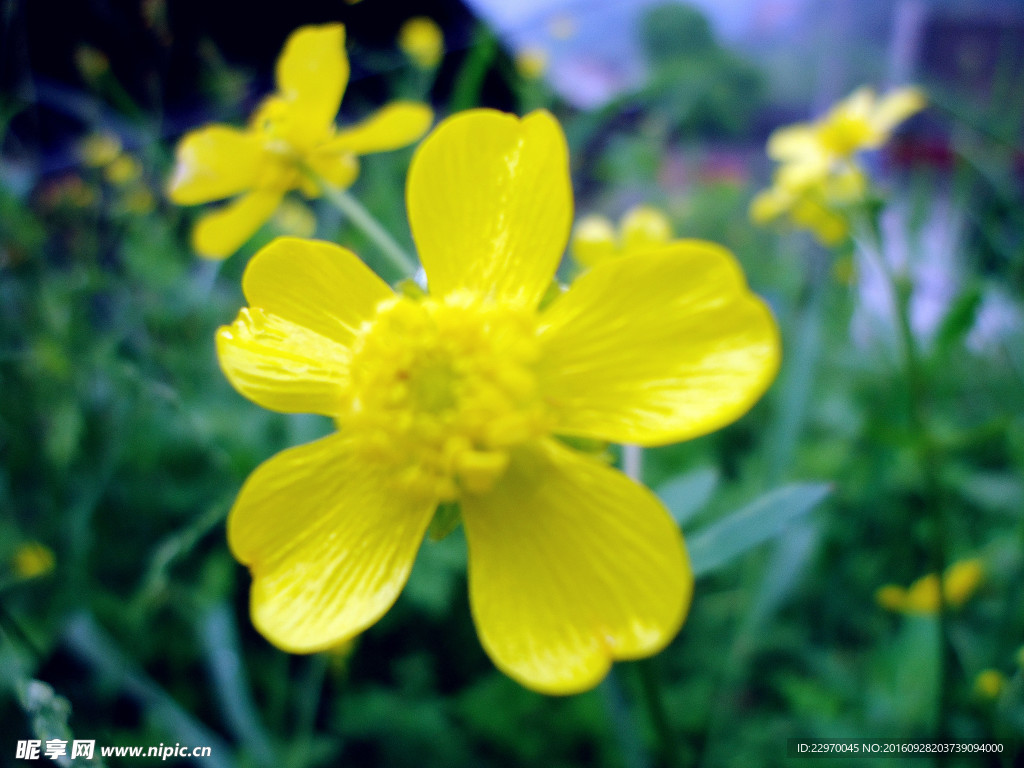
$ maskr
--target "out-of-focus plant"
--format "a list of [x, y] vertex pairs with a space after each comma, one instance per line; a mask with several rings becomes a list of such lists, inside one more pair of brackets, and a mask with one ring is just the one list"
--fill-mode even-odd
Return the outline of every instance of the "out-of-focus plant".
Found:
[[793, 125], [776, 130], [768, 140], [768, 155], [779, 164], [774, 174], [773, 185], [755, 198], [751, 206], [751, 216], [756, 222], [765, 223], [783, 219], [795, 227], [810, 230], [824, 246], [837, 246], [850, 234], [850, 221], [867, 202], [872, 191], [858, 154], [880, 148], [900, 123], [924, 108], [925, 100], [921, 90], [914, 88], [897, 89], [879, 100], [871, 89], [862, 87], [815, 122]]

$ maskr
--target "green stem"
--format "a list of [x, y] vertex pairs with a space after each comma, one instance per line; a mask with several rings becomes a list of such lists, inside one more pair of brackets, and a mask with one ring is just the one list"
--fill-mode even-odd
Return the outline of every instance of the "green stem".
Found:
[[368, 210], [353, 196], [346, 191], [328, 184], [322, 180], [317, 179], [325, 197], [370, 239], [375, 243], [391, 265], [398, 269], [405, 277], [412, 277], [418, 271], [417, 263], [395, 240]]
[[[676, 768], [679, 764], [676, 749], [676, 743], [661, 691], [660, 678], [656, 672], [653, 660], [647, 659], [636, 664], [646, 708], [660, 745], [661, 761], [665, 768]], [[622, 447], [622, 465], [624, 473], [637, 483], [643, 483], [643, 452], [641, 446], [625, 443]]]
[[[936, 741], [949, 740], [949, 716], [952, 694], [949, 658], [951, 647], [948, 631], [948, 608], [944, 585], [944, 577], [947, 566], [948, 533], [943, 506], [937, 446], [931, 436], [927, 421], [927, 385], [920, 352], [911, 324], [910, 313], [912, 286], [909, 278], [896, 276], [885, 261], [877, 228], [870, 222], [862, 228], [862, 237], [859, 242], [861, 252], [870, 259], [885, 279], [894, 311], [908, 389], [908, 420], [915, 439], [915, 451], [925, 481], [924, 496], [925, 512], [932, 515], [932, 568], [939, 582], [937, 619], [940, 648], [937, 671], [939, 692]], [[937, 763], [942, 766], [948, 761], [940, 754]]]
[[636, 663], [644, 701], [660, 744], [661, 763], [666, 768], [676, 768], [680, 765], [676, 748], [676, 741], [663, 698], [659, 676], [653, 659], [646, 659]]

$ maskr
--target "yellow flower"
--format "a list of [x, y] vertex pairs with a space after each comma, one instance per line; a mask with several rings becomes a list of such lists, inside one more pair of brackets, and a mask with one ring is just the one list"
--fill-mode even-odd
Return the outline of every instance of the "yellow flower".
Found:
[[38, 542], [33, 541], [21, 544], [16, 550], [12, 559], [12, 567], [15, 573], [22, 579], [33, 579], [51, 573], [54, 568], [55, 560], [53, 552], [46, 546]]
[[668, 243], [672, 237], [671, 223], [663, 212], [649, 205], [638, 205], [628, 211], [620, 220], [618, 232], [605, 217], [598, 215], [583, 216], [574, 228], [570, 244], [570, 253], [579, 266], [592, 267], [611, 258], [640, 253]]
[[78, 143], [78, 153], [85, 165], [91, 167], [98, 168], [106, 166], [116, 160], [122, 151], [122, 144], [120, 140], [114, 133], [91, 133]]
[[692, 575], [679, 531], [655, 495], [595, 457], [571, 449], [559, 436], [655, 445], [701, 436], [738, 418], [759, 398], [777, 372], [779, 335], [768, 308], [749, 291], [734, 257], [716, 244], [679, 241], [597, 266], [540, 310], [567, 241], [573, 215], [567, 146], [559, 124], [545, 111], [519, 119], [489, 110], [471, 110], [447, 119], [419, 146], [408, 175], [407, 200], [411, 229], [429, 283], [429, 295], [396, 294], [348, 250], [323, 242], [278, 238], [252, 258], [242, 280], [249, 306], [217, 338], [220, 366], [239, 392], [272, 411], [321, 413], [335, 419], [337, 433], [270, 458], [247, 479], [228, 518], [231, 551], [252, 571], [251, 613], [257, 629], [288, 652], [312, 652], [335, 646], [371, 626], [391, 607], [406, 581], [418, 548], [440, 503], [457, 501], [468, 542], [470, 601], [483, 647], [502, 671], [537, 691], [565, 694], [589, 689], [606, 674], [612, 661], [655, 654], [671, 640], [683, 622], [692, 593]]
[[518, 72], [524, 79], [531, 80], [539, 79], [543, 75], [547, 68], [548, 62], [548, 57], [546, 51], [539, 47], [529, 47], [521, 50], [515, 55], [515, 65]]
[[783, 164], [779, 171], [779, 183], [790, 190], [802, 190], [825, 181], [831, 174], [848, 172], [857, 152], [880, 148], [889, 138], [897, 125], [925, 107], [925, 97], [919, 89], [909, 87], [895, 90], [879, 100], [870, 88], [861, 88], [832, 108], [827, 115], [815, 122], [792, 125], [775, 131], [769, 138], [767, 154]]
[[143, 170], [140, 162], [130, 155], [121, 154], [110, 162], [104, 170], [104, 176], [110, 183], [120, 187], [124, 187], [141, 178]]
[[317, 221], [314, 212], [306, 205], [298, 201], [286, 200], [279, 206], [273, 217], [273, 223], [279, 233], [299, 237], [311, 237], [315, 234]]
[[999, 696], [1006, 684], [1006, 679], [1001, 671], [994, 669], [985, 669], [977, 675], [975, 679], [974, 688], [976, 695], [981, 698], [990, 699], [994, 699]]
[[[905, 589], [896, 585], [888, 585], [880, 588], [876, 594], [876, 600], [881, 607], [896, 612], [919, 614], [936, 614], [939, 609], [939, 578], [933, 573], [924, 576]], [[947, 568], [943, 580], [943, 587], [946, 605], [951, 608], [961, 608], [976, 592], [984, 578], [984, 569], [979, 559], [969, 559], [954, 563]]]
[[855, 156], [857, 152], [878, 148], [887, 141], [895, 126], [926, 106], [922, 92], [915, 88], [898, 89], [878, 100], [869, 88], [861, 88], [816, 122], [796, 124], [779, 129], [770, 136], [767, 147], [769, 156], [781, 163], [774, 175], [772, 186], [755, 196], [750, 209], [751, 220], [759, 224], [786, 218], [794, 227], [810, 230], [824, 246], [834, 246], [846, 238], [849, 232], [848, 209], [864, 200], [868, 186], [867, 179]]
[[414, 17], [405, 22], [400, 29], [398, 36], [398, 46], [420, 69], [434, 69], [440, 61], [444, 52], [444, 40], [442, 30], [433, 20], [427, 17]]
[[845, 209], [862, 199], [867, 185], [866, 179], [860, 170], [851, 168], [844, 174], [826, 179], [822, 184], [800, 191], [795, 191], [780, 182], [778, 178], [773, 186], [759, 193], [751, 202], [750, 217], [756, 223], [764, 224], [784, 218], [797, 228], [808, 230], [825, 246], [835, 246], [849, 235], [849, 222]]
[[358, 125], [338, 131], [333, 124], [348, 80], [349, 67], [344, 48], [344, 27], [339, 24], [302, 27], [291, 34], [276, 65], [277, 91], [262, 102], [245, 130], [225, 125], [210, 125], [187, 134], [178, 145], [175, 168], [168, 192], [172, 201], [186, 206], [238, 196], [232, 203], [201, 218], [193, 234], [193, 245], [201, 256], [224, 259], [236, 250], [270, 218], [288, 191], [299, 190], [311, 198], [320, 194], [320, 187], [310, 174], [338, 187], [348, 187], [358, 175], [357, 155], [400, 148], [414, 142], [428, 129], [433, 112], [424, 104], [396, 101]]

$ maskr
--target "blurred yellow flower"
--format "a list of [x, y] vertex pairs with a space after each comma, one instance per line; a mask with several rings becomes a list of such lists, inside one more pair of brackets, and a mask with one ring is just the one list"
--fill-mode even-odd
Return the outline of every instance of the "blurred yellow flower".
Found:
[[104, 175], [108, 182], [120, 187], [126, 186], [141, 178], [143, 170], [140, 162], [133, 156], [126, 154], [121, 154], [105, 166]]
[[[881, 607], [894, 612], [918, 614], [934, 614], [938, 612], [940, 599], [939, 590], [939, 578], [933, 573], [924, 576], [905, 589], [896, 585], [888, 585], [880, 588], [876, 594], [876, 601]], [[969, 559], [954, 563], [947, 568], [943, 580], [943, 587], [946, 605], [951, 608], [961, 608], [975, 593], [984, 579], [984, 570], [980, 560]]]
[[987, 699], [995, 699], [1001, 694], [1006, 683], [1006, 679], [1003, 673], [996, 669], [985, 669], [976, 676], [974, 684], [974, 689], [977, 696]]
[[193, 234], [193, 246], [201, 256], [221, 259], [232, 254], [269, 219], [289, 190], [301, 190], [308, 198], [321, 195], [320, 180], [337, 187], [348, 187], [358, 175], [357, 155], [400, 148], [416, 141], [428, 129], [433, 117], [429, 106], [412, 102], [394, 101], [360, 124], [339, 131], [333, 124], [349, 77], [349, 65], [344, 49], [344, 28], [341, 24], [302, 27], [291, 34], [276, 65], [277, 91], [263, 101], [244, 130], [225, 125], [211, 125], [188, 133], [178, 144], [175, 169], [167, 191], [172, 201], [182, 205], [198, 204], [238, 196], [232, 203], [201, 218]]
[[769, 156], [783, 164], [779, 171], [779, 183], [790, 190], [801, 190], [824, 181], [834, 174], [849, 172], [857, 152], [879, 148], [888, 140], [896, 126], [925, 107], [926, 102], [922, 90], [910, 87], [897, 89], [879, 100], [871, 89], [864, 86], [831, 109], [827, 115], [815, 122], [797, 124], [779, 129], [770, 136], [767, 147]]
[[23, 579], [30, 579], [49, 574], [54, 570], [55, 558], [52, 550], [39, 542], [31, 541], [18, 546], [12, 558], [12, 569], [17, 576]]
[[539, 79], [546, 71], [548, 63], [548, 56], [544, 49], [537, 47], [531, 47], [520, 50], [515, 57], [515, 65], [518, 72], [524, 79], [531, 80]]
[[567, 242], [572, 219], [572, 198], [565, 136], [551, 114], [536, 111], [522, 120], [490, 110], [471, 110], [447, 119], [419, 147], [410, 168], [406, 191], [411, 229], [428, 279], [429, 295], [395, 293], [351, 252], [329, 243], [280, 238], [259, 252], [244, 273], [243, 288], [250, 306], [216, 337], [221, 368], [239, 392], [272, 411], [321, 413], [334, 419], [339, 432], [272, 457], [249, 476], [228, 518], [231, 551], [253, 572], [251, 608], [254, 625], [277, 646], [293, 652], [313, 652], [341, 644], [373, 624], [390, 608], [404, 585], [425, 532], [442, 502], [456, 502], [469, 546], [469, 588], [473, 615], [483, 646], [500, 670], [534, 690], [564, 694], [590, 689], [606, 674], [613, 660], [644, 657], [662, 649], [679, 630], [691, 600], [692, 576], [679, 530], [655, 495], [598, 459], [570, 448], [558, 435], [656, 446], [701, 435], [739, 418], [760, 396], [777, 373], [779, 337], [769, 310], [747, 287], [736, 261], [721, 246], [695, 241], [673, 243], [598, 265], [543, 309], [539, 309]]
[[774, 174], [772, 186], [757, 195], [751, 205], [750, 216], [757, 223], [766, 223], [785, 218], [795, 227], [810, 230], [823, 245], [834, 246], [846, 238], [849, 232], [848, 209], [862, 201], [867, 193], [868, 180], [856, 158], [857, 152], [879, 148], [887, 141], [896, 126], [926, 106], [923, 93], [917, 88], [897, 89], [879, 100], [870, 88], [862, 88], [837, 105], [818, 121], [793, 125], [778, 129], [769, 138], [767, 149], [769, 156], [780, 163]]
[[118, 158], [122, 150], [122, 144], [119, 138], [113, 133], [91, 133], [78, 143], [78, 153], [83, 163], [88, 167], [99, 168], [106, 166]]
[[91, 82], [96, 80], [108, 72], [110, 68], [109, 59], [102, 51], [87, 45], [80, 45], [74, 52], [75, 64], [84, 80]]
[[441, 29], [432, 19], [420, 16], [412, 18], [405, 22], [399, 30], [398, 39], [398, 46], [412, 61], [415, 65], [422, 69], [434, 69], [440, 61], [444, 52], [444, 37]]
[[645, 252], [669, 242], [672, 237], [672, 228], [669, 219], [661, 210], [649, 205], [638, 205], [626, 212], [620, 221], [618, 232], [608, 219], [599, 215], [589, 215], [580, 219], [573, 231], [570, 243], [570, 253], [575, 262], [583, 267], [592, 267], [609, 259]]
[[282, 234], [292, 236], [309, 238], [315, 234], [317, 221], [314, 212], [306, 205], [299, 201], [285, 199], [274, 214], [272, 221], [278, 231]]
[[803, 190], [796, 190], [781, 183], [777, 176], [775, 184], [757, 195], [752, 202], [750, 210], [751, 219], [756, 223], [764, 224], [786, 218], [795, 227], [809, 231], [825, 246], [835, 246], [849, 235], [849, 222], [845, 209], [863, 199], [867, 186], [867, 179], [859, 169], [850, 168], [845, 172], [828, 178], [821, 183]]

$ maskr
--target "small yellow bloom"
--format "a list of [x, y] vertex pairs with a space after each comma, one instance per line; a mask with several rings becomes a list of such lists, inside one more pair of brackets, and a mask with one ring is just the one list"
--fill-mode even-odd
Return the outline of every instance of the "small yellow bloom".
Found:
[[515, 57], [515, 65], [518, 72], [524, 79], [531, 80], [536, 80], [543, 76], [548, 66], [548, 55], [544, 49], [537, 47], [530, 47], [520, 50]]
[[218, 356], [226, 376], [241, 393], [270, 410], [328, 414], [339, 428], [335, 434], [270, 458], [248, 477], [228, 518], [231, 551], [253, 572], [251, 611], [255, 626], [276, 645], [292, 652], [313, 652], [338, 645], [374, 624], [395, 602], [438, 505], [456, 501], [469, 545], [469, 588], [473, 617], [484, 648], [500, 669], [533, 690], [565, 694], [589, 689], [605, 676], [613, 660], [645, 657], [662, 649], [679, 630], [689, 606], [693, 579], [679, 530], [655, 495], [598, 459], [573, 449], [559, 437], [658, 445], [702, 435], [737, 419], [759, 398], [777, 372], [779, 337], [768, 307], [749, 291], [734, 257], [718, 245], [682, 240], [599, 265], [541, 308], [568, 239], [573, 216], [566, 138], [550, 113], [536, 112], [521, 120], [490, 110], [471, 110], [447, 119], [419, 146], [408, 175], [407, 200], [411, 229], [428, 281], [429, 295], [396, 293], [349, 251], [329, 243], [281, 238], [259, 252], [246, 269], [242, 285], [250, 306], [217, 334]]
[[[883, 586], [876, 594], [876, 600], [880, 606], [895, 612], [918, 614], [934, 614], [938, 612], [940, 603], [939, 580], [935, 573], [924, 575], [906, 589], [895, 585]], [[960, 608], [974, 595], [984, 578], [984, 570], [980, 561], [975, 558], [954, 563], [947, 568], [943, 580], [943, 589], [946, 605], [951, 608]]]
[[427, 70], [434, 69], [440, 61], [444, 53], [444, 39], [442, 31], [438, 25], [430, 18], [421, 16], [412, 18], [405, 22], [400, 29], [398, 37], [398, 46], [419, 68]]
[[86, 81], [91, 82], [96, 80], [108, 72], [110, 68], [109, 59], [102, 51], [87, 45], [80, 45], [74, 52], [75, 63], [80, 73]]
[[302, 27], [291, 34], [276, 65], [277, 91], [263, 101], [244, 130], [225, 125], [212, 125], [190, 132], [178, 144], [175, 169], [167, 192], [173, 202], [187, 206], [238, 196], [236, 200], [200, 219], [193, 234], [193, 244], [198, 254], [210, 258], [225, 258], [234, 252], [268, 220], [289, 191], [298, 189], [311, 198], [322, 193], [317, 178], [337, 187], [351, 186], [359, 172], [358, 155], [400, 148], [419, 139], [433, 120], [431, 108], [415, 102], [394, 101], [360, 124], [339, 131], [333, 124], [349, 77], [349, 64], [344, 49], [344, 28], [341, 24]]
[[974, 688], [976, 695], [981, 698], [990, 699], [995, 699], [1000, 695], [1006, 684], [1006, 679], [1001, 671], [994, 669], [986, 669], [979, 673], [975, 679]]
[[317, 221], [314, 212], [306, 205], [296, 200], [284, 200], [275, 213], [272, 220], [275, 227], [282, 234], [292, 236], [309, 238], [315, 234]]
[[78, 153], [85, 165], [89, 167], [100, 168], [108, 165], [118, 158], [122, 150], [122, 143], [116, 135], [109, 133], [92, 133], [78, 143]]
[[869, 88], [861, 88], [816, 122], [796, 124], [776, 130], [769, 138], [767, 149], [770, 156], [780, 164], [775, 173], [772, 186], [755, 197], [750, 210], [751, 219], [759, 224], [786, 218], [795, 227], [810, 230], [823, 245], [834, 246], [846, 238], [849, 232], [848, 209], [864, 200], [868, 186], [867, 179], [856, 158], [858, 152], [879, 148], [887, 140], [897, 125], [926, 106], [923, 93], [915, 88], [899, 89], [878, 100]]
[[108, 164], [104, 170], [104, 176], [110, 183], [120, 187], [126, 186], [141, 178], [143, 170], [140, 162], [131, 155], [121, 154]]
[[12, 568], [16, 575], [23, 579], [32, 579], [49, 574], [54, 570], [55, 558], [52, 550], [40, 543], [35, 541], [22, 544], [16, 549], [12, 559]]
[[668, 243], [672, 237], [671, 223], [662, 211], [650, 205], [638, 205], [628, 211], [622, 218], [617, 233], [611, 222], [599, 215], [592, 215], [581, 218], [575, 227], [570, 242], [570, 254], [581, 267], [592, 267], [608, 259], [645, 252]]

